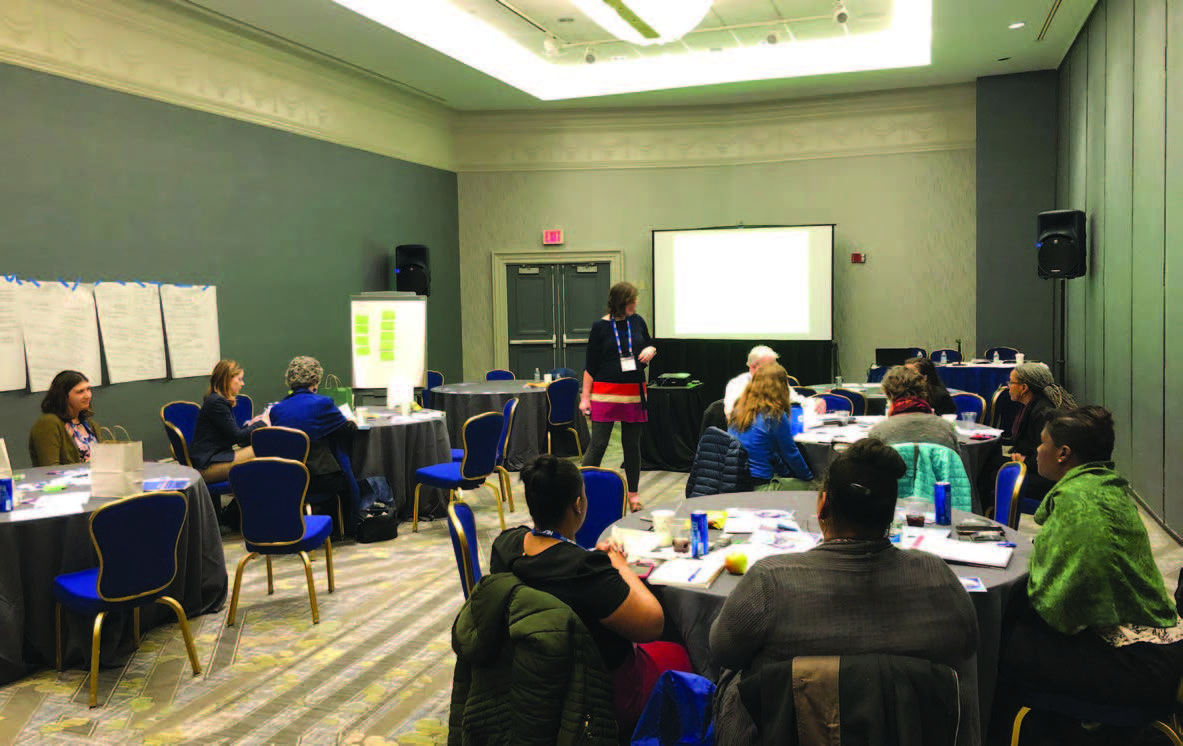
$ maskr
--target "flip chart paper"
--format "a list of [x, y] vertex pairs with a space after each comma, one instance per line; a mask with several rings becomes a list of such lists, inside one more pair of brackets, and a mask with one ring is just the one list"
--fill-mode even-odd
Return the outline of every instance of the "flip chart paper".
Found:
[[159, 288], [155, 285], [101, 283], [95, 287], [95, 296], [104, 352], [111, 383], [164, 378], [167, 374]]
[[99, 337], [92, 285], [44, 281], [37, 283], [27, 280], [18, 286], [16, 294], [31, 392], [46, 391], [56, 373], [67, 369], [80, 371], [96, 386], [102, 384], [99, 345]]
[[208, 375], [220, 358], [220, 343], [218, 323], [216, 287], [212, 286], [199, 287], [195, 286], [161, 285], [160, 291], [169, 360], [172, 376], [176, 378]]

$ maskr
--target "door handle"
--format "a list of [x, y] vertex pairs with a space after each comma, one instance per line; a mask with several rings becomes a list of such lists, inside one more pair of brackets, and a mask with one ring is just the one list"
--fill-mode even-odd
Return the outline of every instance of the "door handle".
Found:
[[586, 344], [589, 340], [586, 338], [578, 339], [580, 338], [570, 338], [563, 334], [563, 344]]
[[510, 340], [508, 344], [517, 345], [554, 345], [556, 341], [556, 337], [552, 335], [549, 339], [533, 340]]

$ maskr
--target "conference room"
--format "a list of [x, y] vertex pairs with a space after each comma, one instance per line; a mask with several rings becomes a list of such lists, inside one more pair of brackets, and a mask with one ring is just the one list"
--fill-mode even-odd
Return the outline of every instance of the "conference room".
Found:
[[[521, 380], [571, 362], [515, 364], [513, 282], [550, 279], [550, 307], [558, 307], [585, 267], [635, 285], [657, 349], [653, 371], [728, 378], [742, 372], [751, 339], [731, 340], [726, 353], [693, 360], [654, 320], [653, 230], [833, 225], [831, 338], [780, 350], [784, 366], [803, 383], [863, 382], [879, 347], [961, 347], [975, 355], [1004, 344], [1048, 363], [1079, 402], [1105, 405], [1117, 419], [1115, 457], [1171, 547], [1181, 505], [1167, 485], [1178, 482], [1179, 361], [1167, 344], [1181, 320], [1167, 299], [1180, 247], [1179, 126], [1170, 109], [1183, 62], [1166, 41], [1181, 27], [1177, 9], [1162, 2], [1076, 1], [994, 3], [971, 11], [953, 0], [933, 0], [929, 64], [545, 100], [328, 2], [271, 3], [47, 0], [0, 9], [0, 88], [6, 101], [1, 242], [7, 275], [24, 280], [216, 287], [220, 356], [241, 361], [256, 412], [286, 396], [285, 368], [296, 355], [311, 355], [348, 384], [351, 368], [350, 297], [392, 290], [395, 246], [428, 246], [432, 289], [426, 299], [426, 368], [442, 372], [446, 384], [480, 383], [489, 369], [511, 368]], [[33, 739], [51, 733], [105, 740], [180, 732], [273, 741], [358, 734], [409, 742], [438, 738], [445, 724], [453, 667], [449, 628], [462, 604], [445, 521], [433, 520], [386, 543], [334, 546], [336, 590], [328, 595], [321, 554], [313, 562], [322, 622], [311, 624], [301, 563], [277, 557], [275, 595], [266, 595], [258, 562], [248, 566], [236, 626], [225, 626], [226, 609], [189, 618], [204, 674], [160, 678], [189, 663], [168, 609], [134, 657], [123, 643], [100, 679], [103, 706], [88, 712], [85, 650], [60, 677], [49, 662], [4, 686], [0, 740]], [[125, 427], [149, 461], [172, 454], [158, 412], [168, 401], [202, 401], [209, 373], [111, 384], [109, 366], [101, 365], [92, 403], [100, 423]], [[1061, 208], [1087, 215], [1088, 271], [1073, 280], [1041, 279], [1036, 268], [1037, 214]], [[607, 33], [574, 27], [591, 23], [582, 13], [538, 3], [540, 24], [585, 45], [559, 49], [558, 60], [581, 69], [611, 68]], [[703, 23], [716, 27], [818, 15], [801, 28], [836, 26], [833, 3], [723, 3]], [[26, 385], [0, 392], [0, 431], [16, 470], [31, 467], [24, 447], [43, 398]], [[764, 51], [792, 47], [795, 23], [769, 30], [690, 34], [687, 44], [705, 54], [736, 36]], [[724, 323], [750, 301], [748, 288], [732, 281], [694, 299]], [[642, 470], [640, 491], [648, 509], [681, 495], [685, 473]], [[484, 555], [500, 527], [490, 490], [465, 495], [477, 512]], [[892, 5], [848, 2], [852, 34], [863, 19]], [[779, 279], [786, 297], [811, 284], [812, 270]], [[514, 504], [507, 526], [529, 521], [515, 473]], [[5, 568], [20, 567], [28, 547], [5, 544]], [[224, 540], [226, 568], [246, 554], [240, 539]], [[503, 24], [517, 16], [492, 1], [483, 12]], [[603, 295], [574, 323], [589, 325], [602, 314]], [[582, 339], [556, 319], [555, 338]], [[310, 650], [339, 661], [324, 668]], [[86, 530], [70, 539], [88, 550]]]

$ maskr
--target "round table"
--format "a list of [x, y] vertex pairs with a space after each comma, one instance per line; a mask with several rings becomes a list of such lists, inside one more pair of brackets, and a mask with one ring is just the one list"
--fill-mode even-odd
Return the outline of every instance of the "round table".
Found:
[[[400, 415], [395, 410], [369, 407], [361, 408], [367, 416], [359, 424], [352, 451], [353, 469], [356, 477], [384, 476], [391, 488], [400, 517], [410, 520], [415, 486], [415, 471], [421, 467], [451, 462], [451, 447], [444, 414], [431, 409], [408, 415]], [[448, 495], [444, 491], [426, 486], [421, 492], [420, 518], [441, 518], [446, 516]]]
[[[957, 421], [959, 452], [973, 490], [973, 503], [976, 510], [981, 509], [981, 499], [978, 493], [978, 481], [984, 466], [997, 456], [1001, 448], [1001, 439], [994, 430], [978, 423]], [[796, 436], [795, 441], [815, 475], [823, 474], [840, 450], [847, 445], [846, 441], [833, 441], [834, 436], [840, 433], [840, 426], [823, 426], [808, 429], [800, 435]], [[852, 418], [855, 425], [868, 432], [875, 423], [882, 421], [882, 416]], [[985, 439], [974, 439], [971, 434], [975, 431], [987, 433], [992, 437]]]
[[[987, 588], [987, 592], [970, 593], [978, 621], [980, 638], [977, 663], [980, 710], [984, 732], [989, 716], [997, 674], [1002, 620], [1011, 594], [1025, 587], [1029, 557], [1032, 550], [1031, 540], [1004, 526], [1008, 540], [1017, 544], [1007, 568], [1001, 569], [950, 564], [957, 576], [979, 578]], [[711, 657], [709, 645], [710, 627], [727, 597], [741, 579], [724, 572], [706, 589], [656, 585], [651, 588], [666, 613], [666, 635], [675, 636], [686, 646], [696, 672], [717, 681], [720, 670]], [[803, 527], [817, 528], [816, 513], [817, 495], [813, 492], [752, 492], [706, 496], [684, 501], [677, 510], [676, 516], [687, 517], [691, 510], [713, 510], [734, 508], [793, 510], [798, 523]], [[645, 509], [625, 517], [612, 525], [634, 529], [649, 529], [651, 510]], [[968, 518], [981, 518], [961, 511], [954, 511], [954, 522]], [[611, 535], [611, 526], [601, 536], [601, 541]], [[712, 539], [721, 532], [711, 530]]]
[[[0, 513], [0, 685], [19, 679], [36, 668], [54, 665], [55, 651], [53, 580], [58, 575], [94, 567], [99, 563], [90, 537], [89, 514], [100, 506], [113, 502], [113, 498], [90, 498], [88, 484], [53, 494], [83, 493], [87, 501], [65, 507], [51, 496], [35, 508], [32, 502], [47, 495], [39, 490], [20, 491], [20, 485], [44, 482], [63, 472], [88, 469], [84, 464], [19, 470], [25, 477], [16, 483], [21, 504], [11, 513]], [[188, 498], [188, 514], [177, 547], [177, 574], [167, 593], [181, 604], [189, 618], [219, 610], [225, 602], [228, 583], [222, 542], [216, 514], [207, 487], [196, 470], [175, 464], [144, 463], [144, 479], [169, 478], [187, 480], [182, 490]], [[63, 664], [70, 668], [84, 668], [89, 657], [94, 619], [63, 612]], [[116, 614], [105, 619], [102, 635], [103, 662], [113, 664], [134, 649], [132, 614]], [[171, 609], [154, 603], [141, 609], [141, 623], [144, 630], [176, 621]], [[57, 501], [61, 512], [52, 506]]]
[[[486, 412], [503, 412], [505, 404], [514, 396], [519, 399], [504, 465], [508, 470], [517, 471], [540, 453], [545, 451], [548, 407], [545, 387], [524, 381], [484, 381], [441, 385], [431, 390], [433, 407], [445, 413], [447, 429], [451, 442], [460, 448], [463, 442], [462, 431], [465, 421], [471, 417]], [[563, 455], [576, 453], [570, 434], [557, 433], [553, 438], [556, 454]], [[576, 415], [575, 424], [583, 449], [590, 442], [586, 421], [581, 415]]]

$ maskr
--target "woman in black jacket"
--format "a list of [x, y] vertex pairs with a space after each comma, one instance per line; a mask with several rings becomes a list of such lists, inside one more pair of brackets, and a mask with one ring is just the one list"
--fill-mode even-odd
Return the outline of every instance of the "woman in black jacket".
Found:
[[208, 484], [227, 481], [231, 465], [254, 458], [253, 450], [250, 446], [252, 430], [269, 423], [266, 414], [260, 415], [240, 428], [233, 412], [236, 396], [244, 386], [244, 369], [234, 360], [220, 360], [211, 374], [209, 387], [197, 419], [193, 441], [189, 448], [192, 464]]

